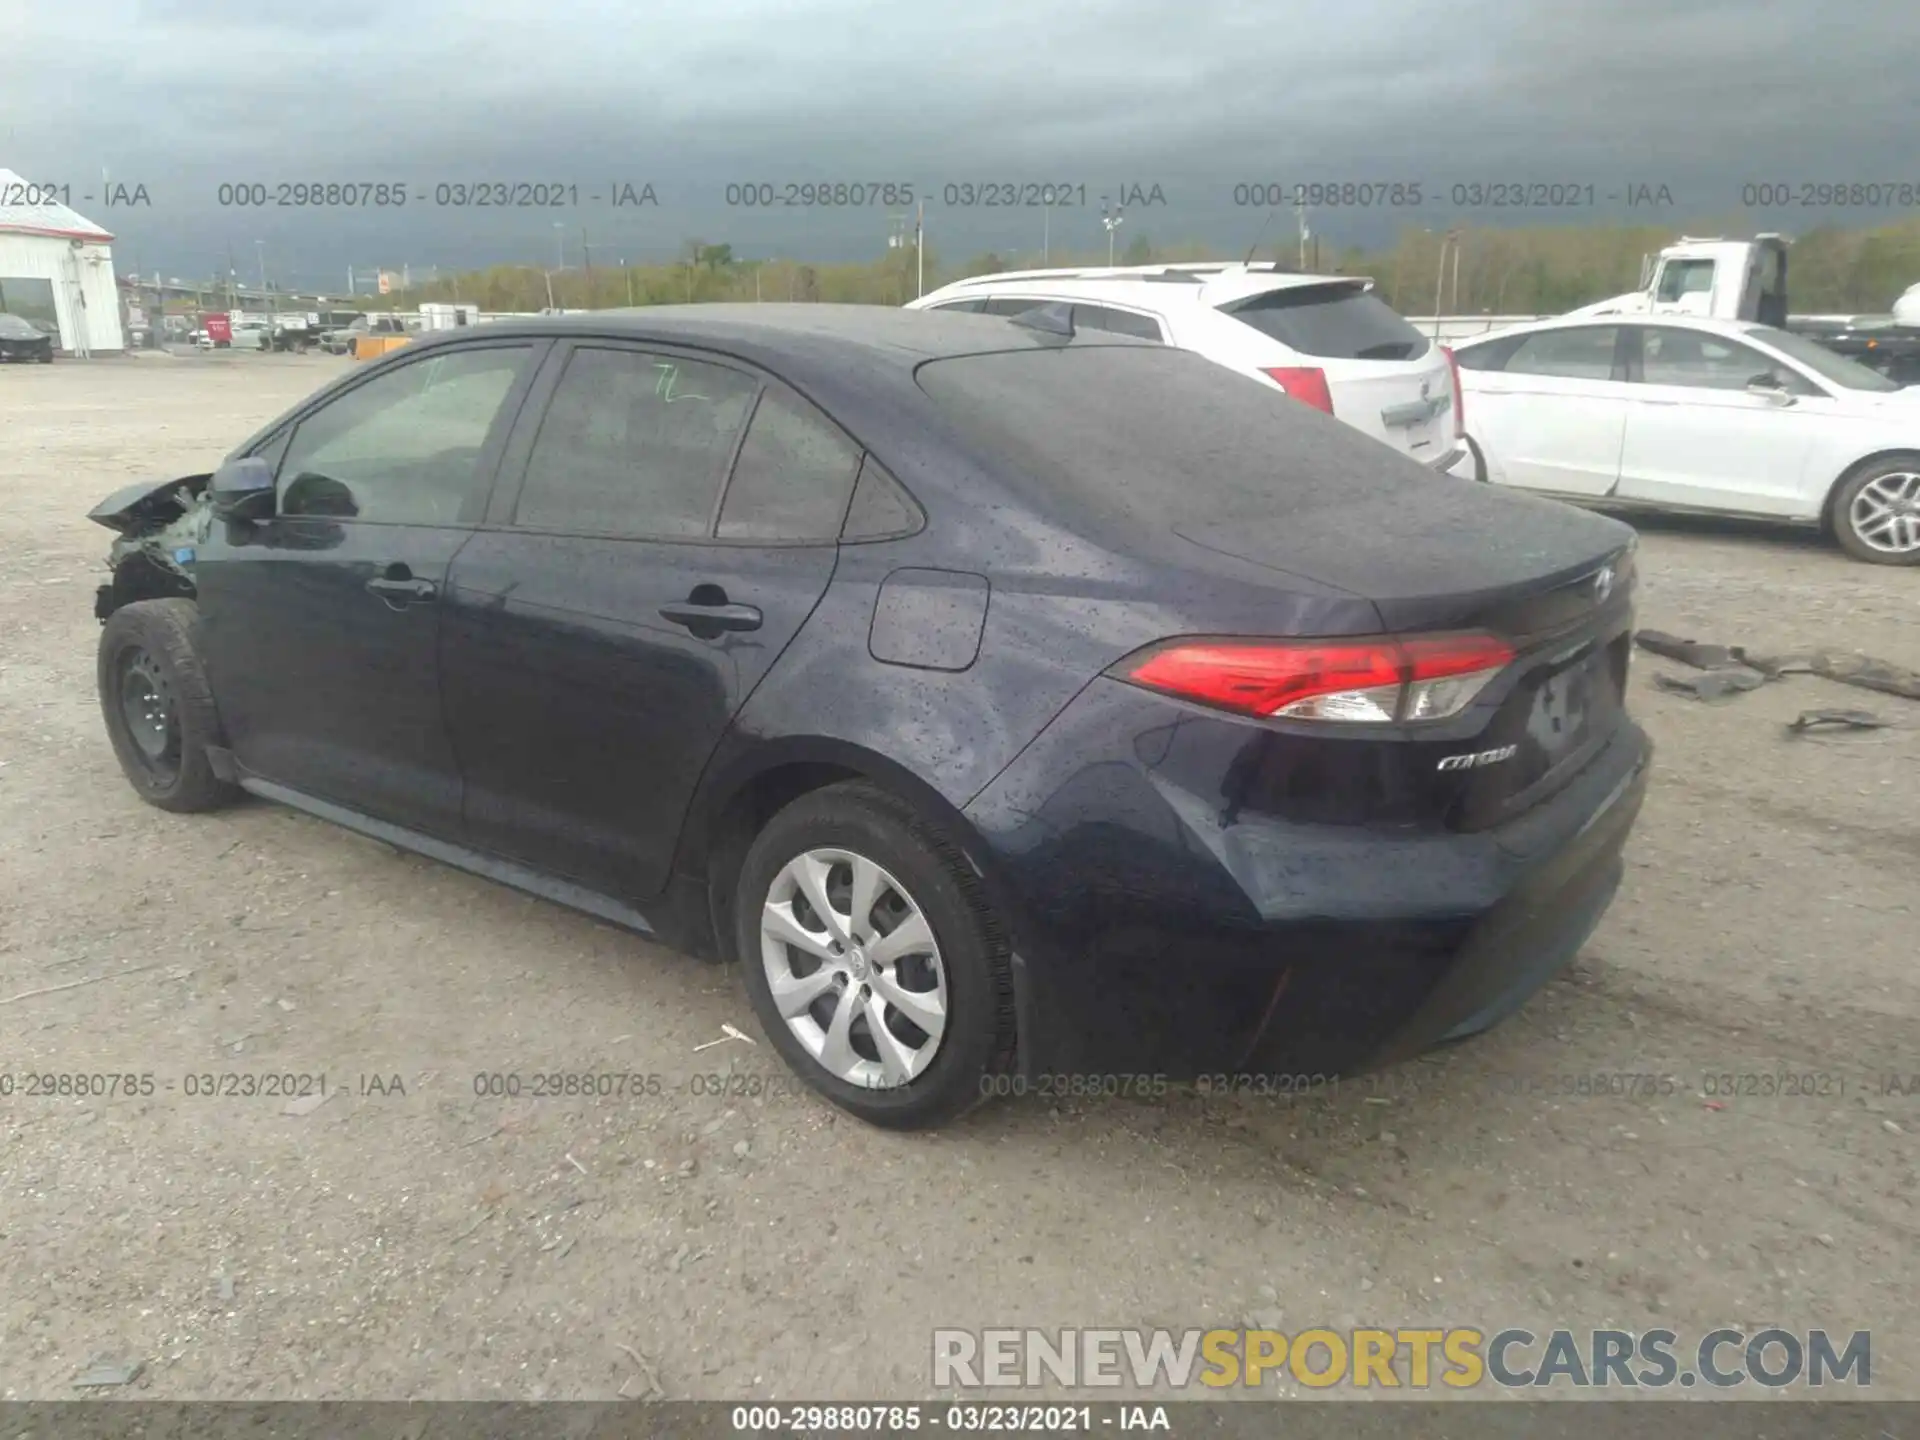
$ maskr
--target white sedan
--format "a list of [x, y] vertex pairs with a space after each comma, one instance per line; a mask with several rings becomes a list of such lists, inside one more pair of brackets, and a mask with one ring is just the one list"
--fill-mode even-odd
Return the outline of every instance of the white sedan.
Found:
[[1568, 317], [1516, 327], [1457, 345], [1470, 453], [1456, 472], [1592, 504], [1751, 516], [1821, 526], [1854, 558], [1881, 564], [1920, 564], [1920, 387], [1903, 387], [1799, 335], [1747, 322], [1662, 317]]

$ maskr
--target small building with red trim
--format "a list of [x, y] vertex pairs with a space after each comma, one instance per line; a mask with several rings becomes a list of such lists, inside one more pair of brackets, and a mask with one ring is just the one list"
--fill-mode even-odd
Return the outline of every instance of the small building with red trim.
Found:
[[39, 183], [0, 167], [0, 309], [56, 332], [56, 345], [66, 354], [81, 355], [122, 351], [127, 346], [111, 251], [113, 236], [69, 207], [71, 186]]

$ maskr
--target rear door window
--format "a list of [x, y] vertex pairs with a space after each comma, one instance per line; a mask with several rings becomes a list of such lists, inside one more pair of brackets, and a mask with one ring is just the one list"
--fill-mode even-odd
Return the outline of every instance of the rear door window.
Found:
[[975, 313], [982, 310], [988, 302], [984, 298], [973, 298], [947, 302], [927, 307], [931, 310], [945, 312], [950, 311]]
[[1513, 336], [1454, 346], [1454, 352], [1457, 363], [1464, 370], [1497, 372], [1505, 368], [1508, 361], [1525, 337]]
[[722, 503], [717, 532], [721, 539], [830, 543], [839, 535], [861, 462], [861, 450], [809, 403], [778, 388], [767, 389], [755, 410]]
[[1315, 285], [1278, 289], [1219, 307], [1223, 312], [1303, 355], [1331, 359], [1398, 361], [1415, 360], [1429, 353], [1431, 342], [1376, 295], [1356, 285]]
[[1537, 332], [1526, 337], [1511, 354], [1504, 367], [1507, 373], [1602, 381], [1614, 379], [1619, 326], [1602, 326], [1584, 326]]
[[521, 527], [635, 538], [682, 538], [708, 535], [720, 488], [759, 388], [758, 380], [740, 371], [675, 356], [624, 349], [584, 346], [574, 349], [539, 426], [512, 522]]
[[915, 533], [923, 523], [920, 512], [898, 482], [869, 454], [863, 461], [841, 536], [842, 541], [850, 542], [894, 538]]

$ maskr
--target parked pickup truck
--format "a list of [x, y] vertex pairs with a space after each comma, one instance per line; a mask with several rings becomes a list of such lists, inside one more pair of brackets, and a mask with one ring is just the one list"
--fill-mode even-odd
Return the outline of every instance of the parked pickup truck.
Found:
[[1829, 349], [1859, 361], [1904, 385], [1920, 383], [1920, 284], [1909, 288], [1886, 316], [1789, 317], [1786, 264], [1789, 240], [1777, 234], [1762, 234], [1751, 240], [1688, 237], [1643, 260], [1641, 289], [1572, 311], [1574, 315], [1675, 314], [1754, 322], [1799, 333]]
[[397, 317], [358, 315], [347, 325], [324, 331], [319, 339], [324, 350], [337, 355], [350, 355], [354, 353], [357, 340], [366, 335], [410, 333], [410, 327]]

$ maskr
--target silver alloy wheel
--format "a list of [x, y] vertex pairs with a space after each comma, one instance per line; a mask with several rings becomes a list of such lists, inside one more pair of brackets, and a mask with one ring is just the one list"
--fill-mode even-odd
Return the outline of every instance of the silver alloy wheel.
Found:
[[1920, 471], [1897, 471], [1871, 479], [1853, 498], [1848, 508], [1848, 525], [1863, 544], [1881, 553], [1903, 555], [1920, 551]]
[[774, 1004], [796, 1038], [827, 1071], [848, 1084], [872, 1089], [897, 1088], [923, 1073], [938, 1051], [947, 1019], [948, 990], [938, 944], [920, 907], [893, 876], [868, 858], [843, 849], [823, 848], [800, 853], [775, 875], [764, 902], [761, 929], [762, 959]]

